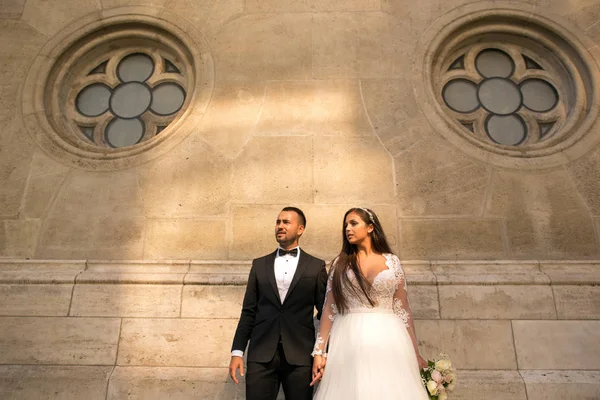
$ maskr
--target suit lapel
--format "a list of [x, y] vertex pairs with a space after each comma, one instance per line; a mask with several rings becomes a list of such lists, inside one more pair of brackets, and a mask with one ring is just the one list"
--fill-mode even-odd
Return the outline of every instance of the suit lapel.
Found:
[[274, 263], [277, 250], [271, 254], [268, 255], [265, 259], [267, 277], [274, 291], [275, 295], [281, 304], [279, 292], [277, 286], [274, 270]]
[[293, 278], [283, 303], [289, 298], [291, 293], [300, 279], [304, 273], [308, 265], [309, 259], [302, 249], [300, 249], [299, 259], [297, 267]]

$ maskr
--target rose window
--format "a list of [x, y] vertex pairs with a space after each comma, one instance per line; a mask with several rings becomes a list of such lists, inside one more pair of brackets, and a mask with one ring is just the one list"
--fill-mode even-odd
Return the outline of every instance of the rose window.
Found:
[[74, 113], [70, 113], [84, 138], [97, 146], [115, 148], [131, 146], [151, 138], [166, 128], [182, 108], [186, 97], [185, 80], [175, 62], [159, 53], [128, 52], [119, 54], [94, 66], [74, 87]]
[[460, 52], [454, 56], [447, 67], [441, 88], [441, 97], [451, 111], [452, 117], [477, 139], [491, 144], [509, 147], [529, 147], [550, 139], [558, 130], [565, 119], [567, 96], [561, 91], [561, 83], [551, 65], [535, 54], [521, 47], [507, 45], [495, 46], [477, 46]]

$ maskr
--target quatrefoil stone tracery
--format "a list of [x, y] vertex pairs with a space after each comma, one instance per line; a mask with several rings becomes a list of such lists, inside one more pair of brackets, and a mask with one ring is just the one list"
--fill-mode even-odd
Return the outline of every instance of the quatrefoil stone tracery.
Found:
[[[186, 93], [182, 86], [180, 70], [168, 59], [157, 56], [153, 57], [144, 53], [131, 53], [117, 60], [115, 71], [110, 71], [110, 66], [115, 66], [115, 62], [105, 61], [93, 68], [85, 79], [96, 80], [78, 91], [75, 101], [76, 123], [85, 137], [95, 144], [116, 148], [127, 147], [148, 139], [157, 134], [171, 122], [184, 104]], [[157, 68], [155, 59], [162, 60], [164, 64]]]
[[507, 52], [497, 48], [490, 47], [481, 49], [472, 49], [462, 54], [451, 63], [447, 70], [446, 82], [442, 89], [441, 95], [445, 103], [454, 113], [455, 118], [478, 138], [498, 145], [511, 146], [531, 145], [543, 141], [554, 133], [564, 116], [556, 107], [562, 100], [550, 74], [538, 63], [524, 54], [520, 54], [517, 49], [507, 49]]

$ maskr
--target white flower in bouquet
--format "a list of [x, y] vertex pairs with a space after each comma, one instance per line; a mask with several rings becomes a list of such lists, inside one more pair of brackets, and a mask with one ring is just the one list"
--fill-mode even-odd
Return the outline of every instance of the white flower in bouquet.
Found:
[[428, 381], [426, 385], [427, 389], [431, 395], [436, 395], [438, 392], [438, 385], [435, 381], [431, 380], [429, 381]]
[[446, 392], [445, 391], [438, 394], [438, 400], [447, 400], [448, 398], [448, 396]]
[[450, 360], [444, 359], [442, 359], [435, 362], [435, 369], [439, 371], [445, 371], [450, 369], [452, 365], [451, 364]]

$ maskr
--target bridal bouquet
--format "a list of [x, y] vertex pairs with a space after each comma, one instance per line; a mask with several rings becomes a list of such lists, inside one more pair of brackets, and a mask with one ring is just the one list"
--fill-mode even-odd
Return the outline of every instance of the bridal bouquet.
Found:
[[421, 378], [431, 400], [446, 400], [448, 397], [448, 393], [454, 389], [456, 382], [456, 374], [448, 355], [440, 354], [440, 358], [437, 360], [428, 360], [428, 367], [421, 369]]

